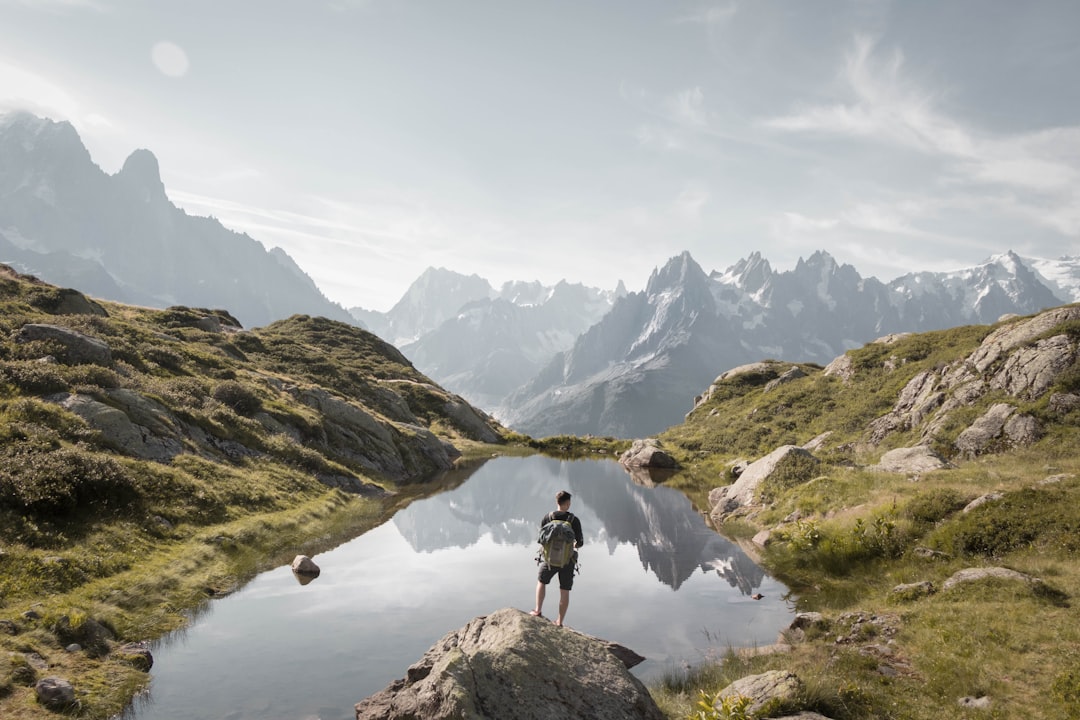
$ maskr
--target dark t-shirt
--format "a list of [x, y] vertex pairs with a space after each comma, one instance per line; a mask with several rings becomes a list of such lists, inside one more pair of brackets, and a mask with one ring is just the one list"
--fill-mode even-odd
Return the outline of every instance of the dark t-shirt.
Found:
[[580, 548], [583, 544], [583, 534], [580, 522], [576, 515], [568, 511], [557, 510], [546, 514], [542, 519], [540, 526], [542, 527], [554, 519], [559, 520], [569, 520], [576, 538], [575, 547]]

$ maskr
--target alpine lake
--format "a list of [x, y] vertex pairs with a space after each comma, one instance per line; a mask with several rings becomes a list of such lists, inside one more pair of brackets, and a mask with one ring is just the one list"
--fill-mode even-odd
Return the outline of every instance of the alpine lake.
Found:
[[[414, 502], [383, 524], [313, 559], [322, 571], [314, 581], [301, 582], [288, 565], [261, 574], [232, 595], [209, 602], [186, 629], [155, 642], [151, 685], [123, 715], [126, 720], [344, 720], [354, 717], [353, 705], [397, 679], [439, 639], [475, 618], [505, 607], [533, 609], [537, 572], [537, 533], [542, 516], [555, 508], [555, 493], [564, 488], [573, 495], [571, 511], [580, 519], [585, 537], [566, 621], [568, 628], [622, 644], [648, 659], [631, 671], [647, 684], [667, 674], [723, 655], [730, 648], [770, 645], [794, 617], [794, 604], [786, 587], [766, 575], [739, 547], [710, 529], [685, 495], [668, 487], [636, 483], [621, 465], [611, 460], [561, 460], [543, 456], [493, 458], [469, 470], [467, 478], [438, 494]], [[558, 613], [558, 579], [549, 586], [543, 614], [551, 619]]]

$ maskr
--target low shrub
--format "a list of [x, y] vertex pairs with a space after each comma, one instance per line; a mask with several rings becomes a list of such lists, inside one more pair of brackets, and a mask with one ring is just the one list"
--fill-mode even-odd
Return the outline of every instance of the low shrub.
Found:
[[92, 506], [100, 510], [128, 505], [139, 497], [134, 480], [120, 463], [106, 456], [93, 454], [78, 448], [61, 448], [48, 452], [29, 452], [18, 447], [7, 449], [0, 457], [0, 506], [40, 517], [72, 514], [81, 506]]
[[332, 472], [336, 470], [322, 454], [301, 444], [288, 435], [280, 433], [270, 436], [264, 443], [265, 449], [275, 457], [289, 465], [315, 473]]
[[212, 397], [242, 415], [252, 415], [262, 407], [262, 401], [254, 391], [242, 384], [233, 380], [226, 380], [215, 387], [212, 393]]
[[1065, 717], [1071, 720], [1080, 719], [1080, 665], [1075, 665], [1054, 677], [1051, 689], [1051, 697], [1058, 702], [1066, 712]]
[[182, 371], [185, 360], [185, 357], [171, 348], [159, 345], [153, 345], [145, 344], [139, 346], [138, 350], [143, 359], [147, 360], [154, 363], [160, 367], [175, 372]]
[[849, 527], [823, 527], [812, 521], [798, 521], [775, 534], [776, 542], [769, 544], [767, 554], [769, 564], [783, 573], [801, 574], [797, 570], [823, 572], [833, 577], [844, 577], [869, 562], [884, 558], [898, 558], [904, 551], [906, 538], [893, 521], [884, 516], [879, 516], [867, 523], [860, 517]]
[[688, 716], [687, 720], [750, 720], [749, 708], [753, 703], [753, 698], [737, 695], [720, 698], [719, 693], [712, 695], [700, 690], [699, 698], [696, 711]]
[[962, 509], [972, 498], [950, 488], [936, 488], [918, 495], [906, 504], [903, 510], [903, 515], [917, 523], [925, 525], [932, 525]]
[[927, 541], [933, 547], [959, 555], [1000, 557], [1012, 551], [1037, 546], [1048, 546], [1068, 552], [1080, 551], [1080, 509], [1070, 502], [1064, 488], [1026, 488], [1007, 494], [1000, 500], [986, 503], [943, 525], [933, 532]]
[[70, 368], [67, 372], [67, 376], [71, 384], [77, 386], [88, 386], [99, 388], [113, 389], [121, 387], [121, 378], [116, 372], [108, 368], [95, 365], [78, 365]]
[[25, 392], [38, 395], [46, 395], [61, 392], [68, 389], [69, 383], [62, 373], [57, 365], [33, 360], [8, 361], [0, 365], [0, 379], [10, 383]]

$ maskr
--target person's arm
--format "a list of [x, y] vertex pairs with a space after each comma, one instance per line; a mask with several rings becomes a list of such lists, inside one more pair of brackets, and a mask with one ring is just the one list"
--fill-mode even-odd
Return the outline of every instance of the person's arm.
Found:
[[581, 526], [580, 521], [576, 515], [574, 515], [571, 524], [576, 538], [575, 547], [578, 548], [582, 547], [584, 541], [583, 536], [583, 532]]

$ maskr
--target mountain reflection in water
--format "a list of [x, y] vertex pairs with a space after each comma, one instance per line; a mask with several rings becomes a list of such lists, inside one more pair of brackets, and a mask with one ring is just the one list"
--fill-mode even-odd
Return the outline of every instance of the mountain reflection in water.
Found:
[[[212, 601], [187, 629], [155, 643], [151, 688], [125, 716], [125, 720], [309, 720], [344, 720], [353, 716], [352, 705], [398, 679], [439, 639], [473, 619], [504, 607], [531, 610], [536, 583], [535, 544], [540, 518], [555, 506], [555, 494], [564, 487], [574, 495], [571, 509], [581, 520], [586, 540], [567, 618], [570, 628], [625, 645], [648, 659], [632, 671], [648, 683], [670, 670], [721, 655], [730, 647], [770, 644], [793, 617], [785, 588], [762, 572], [739, 548], [711, 531], [683, 494], [669, 488], [640, 486], [614, 461], [566, 461], [536, 455], [528, 458], [496, 458], [432, 481], [443, 492], [411, 503], [387, 522], [314, 558], [322, 573], [303, 586], [286, 565], [259, 575], [233, 595]], [[545, 614], [554, 615], [559, 593], [549, 591]]]
[[[643, 568], [655, 575], [658, 580], [676, 590], [696, 571], [715, 571], [732, 586], [749, 596], [761, 583], [766, 574], [735, 545], [711, 530], [683, 493], [664, 487], [649, 488], [631, 483], [627, 474], [616, 462], [590, 461], [562, 461], [541, 457], [512, 461], [503, 473], [495, 470], [494, 463], [460, 488], [413, 504], [396, 514], [392, 520], [406, 540], [419, 552], [431, 552], [449, 547], [468, 548], [489, 532], [495, 543], [528, 546], [535, 543], [540, 516], [555, 508], [554, 495], [560, 489], [568, 489], [574, 498], [571, 510], [581, 519], [587, 546], [604, 545], [612, 554], [620, 543], [635, 547]], [[569, 472], [575, 467], [589, 472]]]

